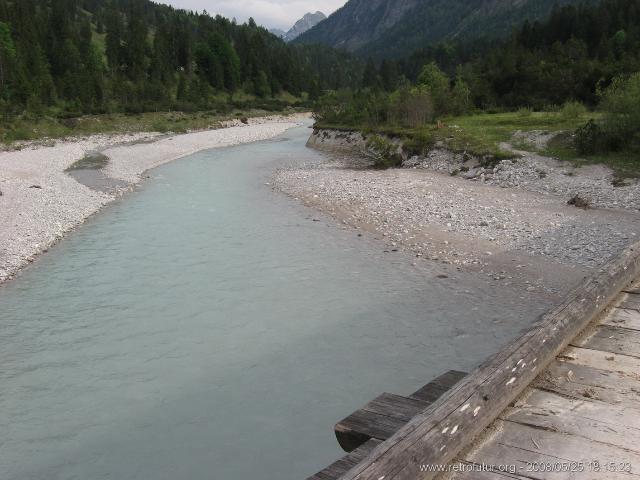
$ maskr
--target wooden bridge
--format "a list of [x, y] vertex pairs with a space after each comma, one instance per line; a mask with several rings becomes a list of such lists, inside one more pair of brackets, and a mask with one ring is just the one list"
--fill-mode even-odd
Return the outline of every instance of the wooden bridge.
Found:
[[348, 455], [307, 480], [407, 480], [439, 478], [461, 480], [553, 480], [576, 479], [593, 480], [640, 479], [640, 244], [636, 244], [571, 293], [563, 304], [546, 314], [525, 334], [468, 375], [461, 372], [448, 372], [408, 397], [385, 393], [337, 424], [335, 430], [338, 441]]

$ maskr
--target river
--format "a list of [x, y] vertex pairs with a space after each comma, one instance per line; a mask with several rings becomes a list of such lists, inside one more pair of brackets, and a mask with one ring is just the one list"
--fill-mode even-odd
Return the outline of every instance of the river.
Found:
[[348, 229], [272, 190], [268, 184], [274, 168], [288, 163], [321, 161], [322, 154], [304, 147], [309, 129], [301, 126], [271, 141], [203, 152], [151, 171], [150, 178], [132, 194], [106, 208], [0, 290], [0, 476], [3, 480], [112, 479], [302, 480], [341, 456], [331, 425], [384, 391], [407, 395], [447, 369], [471, 369], [526, 327], [541, 308], [513, 290], [492, 290], [480, 275], [451, 271], [448, 279], [436, 278], [442, 267], [397, 253], [387, 253], [377, 240]]

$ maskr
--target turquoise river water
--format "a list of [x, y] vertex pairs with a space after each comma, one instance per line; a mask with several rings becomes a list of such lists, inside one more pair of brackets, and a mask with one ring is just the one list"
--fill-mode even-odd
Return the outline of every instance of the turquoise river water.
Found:
[[540, 308], [508, 290], [494, 291], [477, 275], [453, 272], [450, 279], [436, 279], [442, 267], [423, 262], [416, 268], [403, 253], [387, 253], [376, 240], [336, 226], [333, 221], [272, 190], [267, 184], [275, 168], [284, 164], [321, 161], [321, 154], [304, 147], [309, 129], [301, 126], [272, 141], [203, 152], [154, 170], [149, 180], [134, 193], [103, 210], [0, 291], [0, 480], [114, 479], [169, 480], [301, 480], [341, 456], [331, 425], [385, 390], [406, 395], [448, 369], [471, 369], [528, 325]]

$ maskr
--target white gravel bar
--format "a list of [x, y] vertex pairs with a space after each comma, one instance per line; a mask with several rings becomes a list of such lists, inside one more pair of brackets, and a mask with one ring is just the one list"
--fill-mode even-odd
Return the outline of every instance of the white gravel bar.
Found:
[[[64, 171], [91, 152], [100, 151], [111, 159], [104, 172], [107, 176], [133, 185], [140, 182], [144, 172], [152, 168], [206, 149], [218, 148], [270, 139], [297, 125], [302, 116], [290, 116], [275, 116], [249, 120], [247, 124], [237, 121], [228, 122], [226, 128], [161, 138], [153, 142], [158, 133], [123, 135], [102, 135], [56, 142], [51, 146], [36, 145], [16, 151], [0, 152], [0, 283], [12, 278], [21, 268], [33, 261], [38, 254], [45, 252], [66, 234], [123, 193], [122, 189], [109, 193], [96, 191], [80, 183]], [[128, 145], [122, 144], [141, 141], [148, 142]]]
[[[501, 162], [495, 169], [484, 169], [464, 160], [463, 155], [436, 148], [425, 157], [415, 157], [404, 162], [405, 168], [384, 171], [365, 168], [369, 161], [362, 156], [366, 140], [358, 133], [319, 130], [312, 135], [309, 145], [327, 152], [330, 158], [324, 163], [293, 166], [276, 171], [273, 187], [315, 208], [329, 214], [345, 225], [367, 231], [384, 242], [389, 253], [401, 250], [415, 252], [416, 261], [431, 261], [455, 266], [459, 270], [479, 271], [498, 284], [522, 283], [526, 291], [561, 292], [640, 239], [640, 182], [631, 178], [614, 186], [614, 173], [603, 166], [574, 167], [539, 155], [514, 152], [514, 160]], [[592, 208], [585, 210], [567, 204], [575, 194], [590, 200]]]

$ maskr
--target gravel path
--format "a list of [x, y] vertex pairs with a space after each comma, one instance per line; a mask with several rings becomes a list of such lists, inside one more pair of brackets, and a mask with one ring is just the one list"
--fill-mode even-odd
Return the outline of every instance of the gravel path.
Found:
[[[64, 171], [90, 152], [102, 150], [111, 160], [104, 171], [111, 178], [125, 181], [130, 185], [138, 184], [146, 170], [204, 149], [217, 148], [262, 140], [274, 137], [295, 126], [301, 115], [287, 117], [276, 116], [249, 120], [248, 125], [241, 122], [229, 122], [227, 128], [162, 138], [153, 142], [158, 134], [104, 135], [54, 142], [50, 145], [23, 146], [20, 151], [0, 152], [0, 284], [12, 277], [39, 254], [46, 251], [67, 233], [129, 188], [108, 193], [96, 191], [78, 182]], [[135, 144], [131, 142], [148, 142]]]
[[[582, 276], [619, 253], [624, 247], [640, 238], [640, 213], [632, 208], [622, 210], [621, 206], [634, 207], [640, 198], [635, 186], [614, 187], [596, 175], [600, 168], [580, 169], [569, 176], [550, 169], [550, 159], [531, 155], [512, 169], [505, 161], [495, 175], [482, 175], [477, 171], [467, 177], [450, 175], [448, 169], [453, 169], [449, 152], [445, 160], [441, 151], [411, 168], [380, 171], [358, 168], [362, 162], [334, 153], [332, 161], [318, 165], [310, 165], [277, 171], [274, 181], [276, 188], [334, 216], [346, 224], [365, 229], [386, 240], [388, 252], [409, 248], [418, 258], [455, 265], [459, 268], [485, 272], [491, 280], [509, 283], [520, 281], [529, 290], [544, 289], [557, 293], [569, 287]], [[582, 210], [567, 204], [567, 198], [576, 193], [586, 195], [587, 190], [593, 204], [619, 208]], [[548, 171], [546, 177], [537, 171], [543, 168]]]

